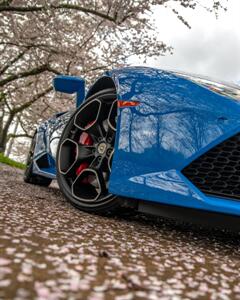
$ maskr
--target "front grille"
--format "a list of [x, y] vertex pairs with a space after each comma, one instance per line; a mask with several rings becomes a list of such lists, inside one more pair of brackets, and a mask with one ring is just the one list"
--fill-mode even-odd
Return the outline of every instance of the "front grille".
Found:
[[197, 187], [206, 194], [211, 194], [222, 197], [240, 199], [240, 133], [239, 133], [218, 145], [194, 161], [184, 169], [182, 173]]

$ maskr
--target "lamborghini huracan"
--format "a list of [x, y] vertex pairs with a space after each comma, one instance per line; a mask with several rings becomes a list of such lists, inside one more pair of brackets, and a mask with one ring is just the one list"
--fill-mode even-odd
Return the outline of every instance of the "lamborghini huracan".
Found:
[[210, 221], [221, 215], [234, 220], [234, 224], [239, 223], [240, 211], [240, 90], [237, 85], [223, 83], [204, 77], [146, 67], [127, 67], [106, 72], [86, 90], [84, 78], [58, 75], [52, 82], [56, 91], [71, 94], [76, 93], [76, 109], [59, 113], [43, 123], [36, 130], [29, 153], [24, 178], [25, 182], [46, 186], [55, 178], [63, 194], [70, 202], [82, 210], [99, 213], [116, 212], [122, 207], [131, 207], [143, 212], [159, 215], [169, 216], [173, 214], [182, 216], [186, 219], [194, 219], [200, 212], [205, 214], [206, 218], [201, 214], [200, 218]]

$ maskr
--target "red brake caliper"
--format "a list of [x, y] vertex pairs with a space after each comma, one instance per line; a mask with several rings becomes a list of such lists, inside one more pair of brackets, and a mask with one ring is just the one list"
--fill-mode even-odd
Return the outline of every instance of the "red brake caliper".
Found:
[[[80, 135], [79, 142], [80, 144], [89, 146], [92, 145], [93, 145], [93, 141], [91, 137], [88, 133], [84, 132]], [[84, 169], [88, 168], [89, 164], [86, 162], [82, 162], [84, 163], [81, 163], [79, 167], [76, 170], [76, 175], [79, 175]]]

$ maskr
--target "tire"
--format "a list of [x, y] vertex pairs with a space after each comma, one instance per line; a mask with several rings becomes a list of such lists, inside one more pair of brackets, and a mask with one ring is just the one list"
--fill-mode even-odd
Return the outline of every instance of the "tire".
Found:
[[46, 187], [50, 185], [52, 181], [52, 179], [48, 178], [38, 175], [33, 174], [33, 161], [34, 151], [36, 143], [36, 133], [35, 133], [33, 138], [32, 141], [27, 159], [26, 168], [24, 174], [24, 182], [31, 184], [43, 186], [47, 186]]
[[116, 212], [121, 206], [122, 201], [117, 197], [109, 193], [108, 188], [109, 177], [111, 172], [111, 164], [114, 151], [114, 142], [116, 130], [117, 106], [116, 95], [114, 89], [108, 89], [97, 93], [97, 98], [93, 96], [82, 104], [71, 117], [63, 132], [58, 146], [56, 162], [57, 172], [57, 180], [60, 188], [67, 200], [72, 204], [82, 210], [89, 212], [99, 213], [103, 214]]

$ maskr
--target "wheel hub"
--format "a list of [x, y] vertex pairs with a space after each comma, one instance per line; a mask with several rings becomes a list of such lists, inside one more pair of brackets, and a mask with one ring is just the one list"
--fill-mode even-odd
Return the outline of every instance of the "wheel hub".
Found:
[[103, 142], [102, 142], [98, 145], [97, 150], [100, 155], [102, 155], [106, 152], [107, 146], [107, 144]]

